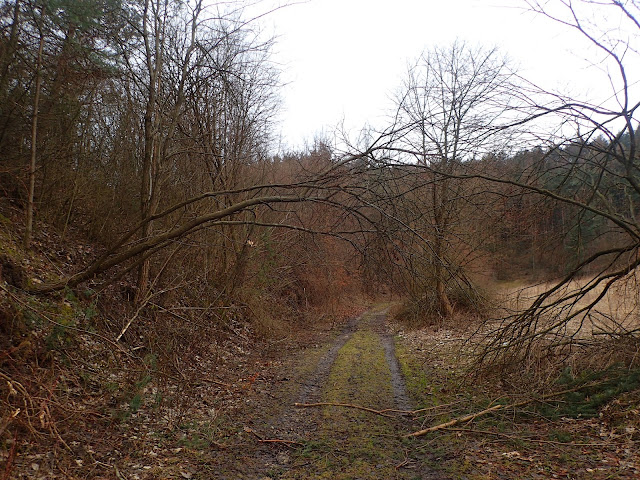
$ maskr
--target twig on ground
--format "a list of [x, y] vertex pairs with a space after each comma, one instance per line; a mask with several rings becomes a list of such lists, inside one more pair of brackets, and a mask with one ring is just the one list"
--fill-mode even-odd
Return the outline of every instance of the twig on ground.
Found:
[[456, 402], [452, 402], [444, 404], [436, 405], [431, 407], [423, 408], [407, 412], [415, 415], [420, 413], [427, 412], [439, 409], [444, 408], [450, 407], [461, 403], [461, 401], [454, 401]]
[[2, 480], [9, 480], [10, 476], [13, 466], [15, 458], [16, 449], [17, 441], [17, 433], [14, 433], [13, 442], [7, 456], [7, 458], [3, 475]]
[[446, 429], [449, 427], [462, 423], [465, 423], [471, 421], [480, 416], [508, 407], [502, 404], [498, 404], [486, 409], [476, 413], [457, 418], [447, 422], [443, 423], [424, 429], [409, 434], [405, 437], [417, 437], [422, 436], [435, 431]]
[[291, 440], [279, 439], [262, 439], [264, 440], [259, 440], [260, 443], [277, 443], [284, 444], [288, 446], [291, 445], [296, 445], [300, 446], [304, 445], [300, 442]]
[[117, 479], [120, 480], [126, 480], [126, 479], [120, 472], [116, 465], [113, 465], [113, 466], [115, 473]]
[[287, 446], [296, 445], [300, 446], [304, 445], [300, 442], [291, 440], [279, 439], [265, 439], [252, 429], [248, 427], [244, 427], [244, 431], [252, 434], [257, 438], [260, 443], [272, 443], [283, 444]]
[[[385, 417], [389, 418], [393, 418], [393, 417], [384, 412], [395, 411], [391, 409], [377, 410], [362, 406], [351, 404], [342, 403], [326, 402], [320, 402], [316, 403], [294, 403], [294, 406], [300, 408], [305, 408], [327, 406], [331, 406], [349, 408], [361, 410], [376, 414]], [[409, 412], [403, 412], [401, 413], [411, 413]]]
[[475, 413], [456, 418], [447, 422], [443, 423], [408, 434], [406, 437], [419, 437], [436, 431], [443, 430], [461, 423], [465, 423], [473, 420], [478, 417], [492, 413], [498, 410], [519, 408], [534, 402], [542, 401], [586, 388], [594, 385], [598, 383], [590, 383], [581, 386], [552, 393], [537, 398], [533, 398], [507, 405], [498, 404]]
[[412, 410], [402, 410], [389, 408], [378, 410], [358, 405], [353, 404], [329, 402], [319, 402], [317, 403], [312, 403], [308, 404], [300, 403], [295, 403], [294, 406], [300, 408], [305, 408], [327, 406], [332, 406], [357, 409], [383, 416], [389, 418], [394, 418], [387, 413], [394, 413], [406, 415], [416, 415], [420, 413], [431, 411], [452, 406], [461, 402], [454, 402], [447, 404], [438, 405], [431, 407]]
[[411, 468], [410, 464], [412, 463], [411, 460], [405, 450], [405, 457], [403, 461], [396, 465], [395, 464], [395, 469], [398, 470], [402, 468]]
[[224, 387], [228, 389], [231, 389], [231, 385], [223, 382], [211, 379], [204, 378], [200, 378], [198, 379], [200, 382], [213, 384], [215, 385]]

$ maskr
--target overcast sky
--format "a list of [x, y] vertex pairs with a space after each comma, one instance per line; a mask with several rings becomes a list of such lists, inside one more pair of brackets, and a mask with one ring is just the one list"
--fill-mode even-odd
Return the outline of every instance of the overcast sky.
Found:
[[[283, 107], [280, 126], [285, 144], [291, 147], [299, 147], [323, 132], [331, 134], [335, 126], [343, 121], [347, 129], [355, 133], [367, 123], [377, 125], [390, 107], [390, 98], [401, 83], [409, 62], [422, 52], [436, 45], [447, 45], [457, 39], [466, 41], [473, 45], [496, 46], [509, 57], [524, 77], [550, 89], [592, 90], [600, 78], [595, 78], [587, 65], [584, 39], [551, 21], [524, 9], [524, 2], [517, 0], [311, 0], [281, 8], [261, 20], [266, 31], [278, 36], [274, 59], [282, 68], [282, 79], [286, 84], [282, 91]], [[270, 8], [269, 0], [265, 0], [256, 7], [262, 10]]]

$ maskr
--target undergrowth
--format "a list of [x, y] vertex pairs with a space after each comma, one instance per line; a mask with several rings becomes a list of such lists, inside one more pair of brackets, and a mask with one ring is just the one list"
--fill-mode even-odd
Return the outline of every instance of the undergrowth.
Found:
[[584, 371], [576, 374], [569, 368], [565, 369], [557, 381], [558, 387], [565, 391], [573, 388], [577, 390], [567, 393], [559, 400], [540, 403], [537, 410], [546, 417], [554, 420], [562, 417], [583, 418], [598, 417], [600, 409], [614, 400], [624, 393], [630, 392], [640, 389], [640, 369], [628, 369], [618, 364], [601, 371]]
[[440, 310], [439, 303], [435, 289], [427, 289], [427, 292], [419, 296], [415, 295], [409, 297], [401, 303], [394, 306], [390, 312], [394, 320], [411, 329], [423, 328], [429, 326], [445, 326], [449, 327], [458, 325], [464, 328], [471, 322], [486, 317], [492, 305], [492, 299], [488, 292], [475, 286], [455, 284], [447, 287], [447, 295], [454, 309], [453, 317], [444, 318]]
[[[400, 335], [399, 358], [409, 391], [419, 407], [425, 409], [420, 415], [425, 428], [437, 425], [480, 412], [493, 405], [502, 404], [503, 408], [420, 437], [425, 447], [441, 459], [443, 468], [454, 478], [477, 480], [489, 478], [544, 478], [625, 479], [638, 478], [640, 466], [637, 462], [638, 444], [640, 440], [640, 406], [638, 394], [640, 390], [640, 369], [623, 364], [617, 364], [604, 368], [579, 368], [580, 362], [555, 373], [555, 380], [533, 389], [526, 377], [518, 387], [513, 376], [506, 385], [497, 370], [488, 375], [479, 370], [470, 376], [457, 360], [460, 350], [466, 348], [464, 335], [443, 329], [437, 331], [407, 332]], [[557, 396], [548, 396], [554, 392], [564, 392]], [[516, 407], [505, 407], [513, 404], [521, 404]]]

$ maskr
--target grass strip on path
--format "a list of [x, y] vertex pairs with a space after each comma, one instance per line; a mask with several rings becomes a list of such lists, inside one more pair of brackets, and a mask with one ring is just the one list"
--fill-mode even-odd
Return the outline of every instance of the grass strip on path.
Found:
[[323, 402], [336, 405], [324, 405], [318, 418], [321, 423], [314, 438], [310, 438], [302, 449], [297, 452], [295, 460], [288, 470], [277, 477], [283, 479], [323, 479], [342, 480], [363, 478], [372, 479], [401, 479], [424, 478], [412, 466], [413, 461], [407, 457], [412, 441], [401, 438], [407, 429], [399, 418], [388, 418], [362, 408], [344, 408], [338, 404], [360, 405], [372, 410], [394, 409], [395, 405], [390, 372], [380, 335], [372, 329], [372, 314], [366, 314], [360, 322], [359, 328], [339, 351], [323, 392]]

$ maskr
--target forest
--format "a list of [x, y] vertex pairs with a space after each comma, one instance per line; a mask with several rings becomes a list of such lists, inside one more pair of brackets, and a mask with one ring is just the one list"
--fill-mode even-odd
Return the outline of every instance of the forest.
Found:
[[[634, 0], [523, 2], [530, 11], [570, 30], [598, 53], [597, 65], [607, 69], [611, 98], [603, 104], [545, 89], [523, 78], [500, 50], [459, 41], [427, 49], [413, 60], [393, 97], [394, 110], [383, 127], [364, 127], [356, 139], [346, 133], [317, 138], [302, 150], [279, 151], [276, 125], [280, 106], [281, 71], [271, 58], [277, 40], [265, 37], [242, 3], [194, 0], [2, 0], [0, 10], [0, 478], [112, 478], [116, 479], [195, 478], [639, 478], [640, 426], [640, 335], [638, 267], [640, 263], [640, 169], [635, 68], [640, 30], [640, 4]], [[597, 24], [590, 15], [597, 2], [617, 28]], [[388, 403], [366, 393], [370, 385], [388, 394]], [[389, 387], [375, 383], [389, 375]]]

